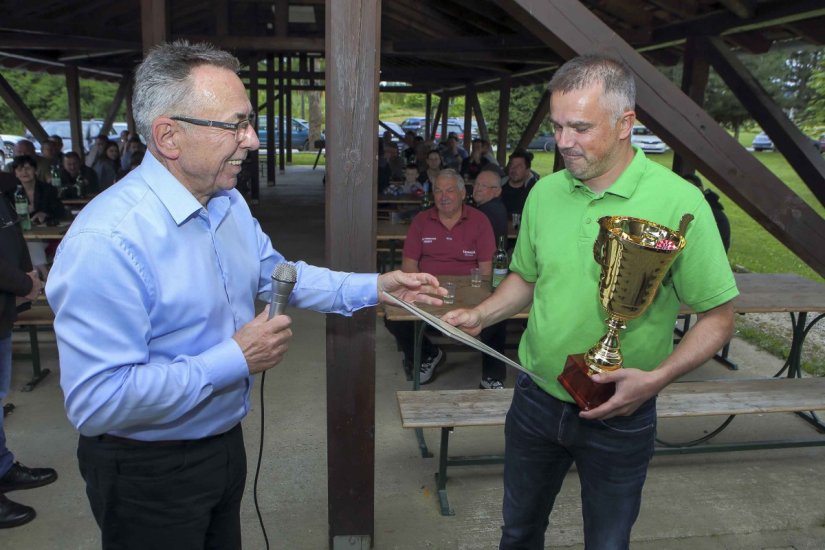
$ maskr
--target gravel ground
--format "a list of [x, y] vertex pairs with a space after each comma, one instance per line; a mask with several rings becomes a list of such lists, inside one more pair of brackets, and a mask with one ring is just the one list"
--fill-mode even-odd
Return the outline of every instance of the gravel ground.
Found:
[[[777, 336], [783, 339], [789, 348], [792, 337], [790, 314], [786, 313], [772, 313], [768, 314], [750, 314], [736, 317], [737, 334], [744, 327], [754, 328], [771, 335]], [[803, 362], [809, 362], [819, 366], [819, 368], [825, 370], [825, 317], [808, 332], [803, 349]], [[807, 324], [816, 318], [816, 314], [808, 314]], [[758, 346], [759, 342], [751, 342]]]

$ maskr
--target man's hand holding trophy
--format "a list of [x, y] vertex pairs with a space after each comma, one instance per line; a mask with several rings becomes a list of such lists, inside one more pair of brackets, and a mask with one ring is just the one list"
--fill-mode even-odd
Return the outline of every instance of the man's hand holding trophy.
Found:
[[594, 258], [601, 267], [599, 286], [600, 303], [608, 314], [607, 324], [608, 330], [604, 337], [587, 352], [569, 355], [559, 381], [584, 412], [595, 409], [611, 398], [616, 390], [614, 383], [599, 383], [592, 380], [592, 376], [621, 369], [623, 361], [619, 340], [619, 331], [626, 328], [626, 322], [640, 317], [651, 303], [670, 266], [685, 246], [685, 231], [693, 216], [686, 213], [681, 220], [678, 232], [664, 226], [642, 219], [625, 216], [608, 216], [599, 219], [600, 229], [594, 245]]

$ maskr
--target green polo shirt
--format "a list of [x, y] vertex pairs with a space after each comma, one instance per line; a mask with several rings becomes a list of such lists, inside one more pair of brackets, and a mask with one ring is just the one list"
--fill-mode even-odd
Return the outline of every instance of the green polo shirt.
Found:
[[641, 150], [636, 149], [634, 159], [612, 186], [603, 193], [595, 193], [564, 169], [540, 180], [531, 191], [524, 208], [519, 235], [510, 269], [536, 286], [527, 328], [518, 348], [521, 364], [547, 381], [539, 385], [556, 398], [570, 402], [574, 401], [556, 380], [569, 354], [584, 353], [605, 334], [607, 315], [599, 301], [598, 291], [600, 268], [592, 254], [599, 228], [598, 219], [604, 216], [632, 216], [648, 220], [676, 230], [683, 215], [690, 212], [694, 217], [685, 234], [686, 246], [671, 267], [649, 308], [638, 318], [627, 322], [627, 328], [620, 333], [620, 345], [624, 358], [624, 367], [653, 370], [672, 352], [674, 325], [681, 302], [699, 312], [706, 311], [734, 299], [738, 292], [710, 207], [699, 190], [666, 168], [647, 159]]

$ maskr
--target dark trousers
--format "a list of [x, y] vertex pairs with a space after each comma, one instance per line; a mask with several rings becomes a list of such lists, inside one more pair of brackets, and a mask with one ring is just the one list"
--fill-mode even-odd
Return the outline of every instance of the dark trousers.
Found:
[[167, 445], [114, 440], [106, 437], [80, 437], [78, 451], [80, 471], [86, 483], [86, 490], [93, 514], [101, 530], [103, 550], [214, 550], [235, 550], [241, 548], [240, 507], [246, 479], [246, 457], [240, 424], [224, 434], [204, 439]]
[[544, 539], [554, 501], [572, 464], [576, 464], [581, 484], [582, 511], [585, 548], [599, 550], [627, 550], [632, 527], [639, 513], [642, 490], [653, 451], [656, 420], [655, 398], [645, 403], [631, 415], [596, 421], [585, 420], [578, 416], [580, 409], [575, 405], [558, 400], [542, 390], [525, 374], [519, 374], [512, 403], [506, 417], [503, 515], [504, 523], [499, 550], [540, 550], [545, 548]]
[[[390, 321], [385, 318], [385, 326], [396, 339], [397, 344], [405, 356], [406, 360], [412, 363], [415, 343], [414, 328], [414, 321]], [[480, 340], [497, 351], [504, 353], [506, 337], [506, 320], [483, 329], [479, 336]], [[482, 353], [482, 378], [492, 378], [502, 381], [506, 379], [506, 365], [502, 362]], [[422, 360], [437, 354], [437, 348], [425, 334], [422, 343]]]

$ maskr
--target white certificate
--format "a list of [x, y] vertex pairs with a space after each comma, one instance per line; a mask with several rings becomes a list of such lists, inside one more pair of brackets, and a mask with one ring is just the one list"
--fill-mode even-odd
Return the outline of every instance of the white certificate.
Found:
[[547, 382], [534, 373], [529, 371], [516, 362], [499, 352], [488, 346], [476, 338], [471, 336], [459, 329], [408, 302], [404, 301], [385, 291], [382, 293], [389, 298], [393, 304], [398, 305], [438, 330], [443, 334], [495, 358], [516, 369], [526, 373], [539, 382]]

